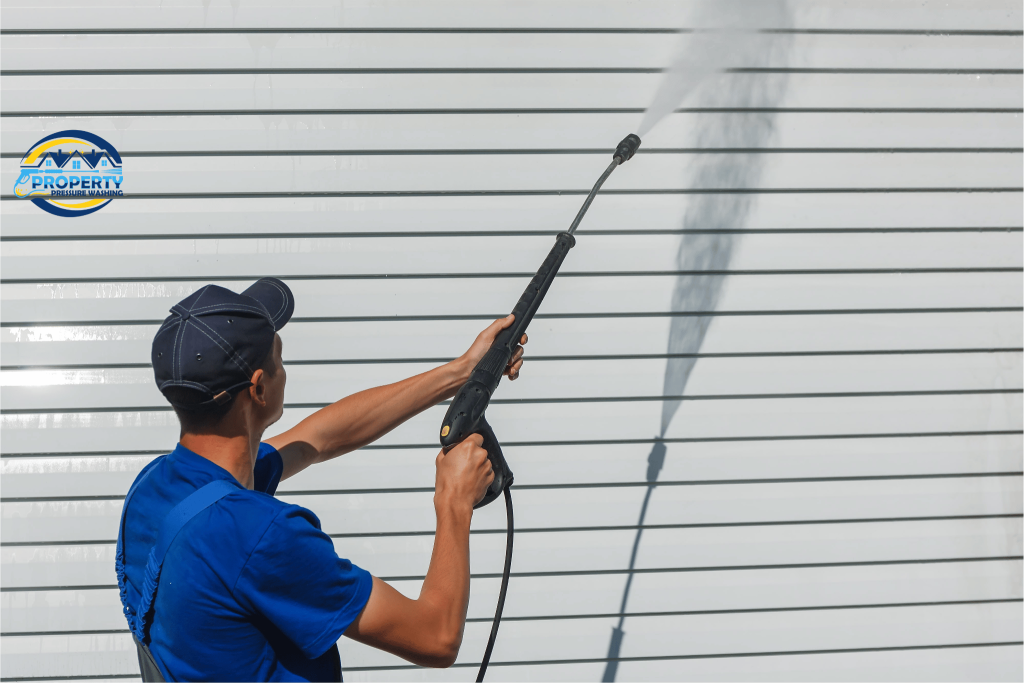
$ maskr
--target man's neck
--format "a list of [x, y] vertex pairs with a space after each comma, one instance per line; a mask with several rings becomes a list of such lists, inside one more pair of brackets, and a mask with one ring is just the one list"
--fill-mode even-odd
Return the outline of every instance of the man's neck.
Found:
[[245, 434], [230, 436], [215, 434], [186, 434], [181, 434], [180, 441], [181, 445], [226, 470], [233, 475], [238, 482], [248, 489], [252, 489], [254, 485], [253, 471], [259, 446], [259, 437]]

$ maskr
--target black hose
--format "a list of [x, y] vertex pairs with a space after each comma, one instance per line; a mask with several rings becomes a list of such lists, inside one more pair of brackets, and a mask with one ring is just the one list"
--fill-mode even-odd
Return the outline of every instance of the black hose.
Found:
[[495, 615], [492, 625], [489, 638], [476, 680], [479, 683], [483, 681], [495, 643], [505, 600], [510, 574], [513, 545], [514, 528], [513, 511], [510, 488], [506, 487], [503, 491], [507, 515], [507, 538], [504, 567]]

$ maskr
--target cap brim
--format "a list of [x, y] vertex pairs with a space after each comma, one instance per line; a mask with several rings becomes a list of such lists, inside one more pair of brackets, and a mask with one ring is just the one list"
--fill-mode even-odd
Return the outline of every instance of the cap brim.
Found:
[[265, 307], [270, 315], [276, 331], [281, 330], [291, 317], [294, 311], [294, 297], [286, 284], [277, 278], [267, 277], [259, 280], [242, 292], [242, 295], [255, 299]]

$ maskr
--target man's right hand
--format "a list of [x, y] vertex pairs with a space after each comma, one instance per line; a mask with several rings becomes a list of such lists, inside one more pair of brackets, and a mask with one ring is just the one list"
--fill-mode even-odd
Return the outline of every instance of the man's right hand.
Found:
[[483, 498], [495, 476], [486, 451], [482, 446], [483, 438], [480, 434], [473, 434], [446, 453], [440, 451], [436, 460], [436, 473], [434, 503], [436, 507], [454, 505], [459, 507], [467, 504], [470, 509]]

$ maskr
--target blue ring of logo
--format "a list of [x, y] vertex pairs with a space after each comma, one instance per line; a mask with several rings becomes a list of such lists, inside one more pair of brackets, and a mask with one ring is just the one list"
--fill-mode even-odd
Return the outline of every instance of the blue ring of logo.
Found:
[[[65, 130], [47, 136], [36, 142], [21, 159], [21, 172], [15, 184], [15, 195], [18, 196], [18, 186], [35, 176], [51, 174], [44, 182], [54, 181], [45, 187], [58, 188], [52, 174], [62, 175], [64, 167], [72, 168], [69, 162], [74, 157], [78, 157], [73, 168], [89, 174], [102, 162], [105, 168], [109, 159], [112, 175], [88, 176], [91, 188], [97, 188], [97, 177], [109, 188], [110, 180], [114, 179], [118, 197], [123, 195], [119, 185], [123, 182], [122, 159], [118, 152], [110, 143], [99, 136], [83, 130]], [[39, 208], [53, 215], [64, 217], [78, 217], [91, 214], [108, 205], [114, 196], [101, 193], [97, 195], [88, 194], [72, 195], [70, 199], [107, 198], [102, 203], [81, 210], [58, 205], [52, 198], [29, 195], [21, 198], [28, 199]], [[64, 154], [62, 149], [58, 149], [56, 154], [49, 152], [38, 156], [38, 162], [33, 166], [26, 166], [25, 162], [42, 144], [60, 138], [74, 138], [94, 147], [87, 155], [75, 149], [69, 154]], [[71, 181], [84, 182], [85, 175], [67, 178], [64, 187], [71, 187]], [[51, 170], [42, 170], [44, 162], [49, 167], [57, 166]]]

